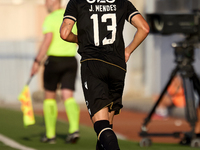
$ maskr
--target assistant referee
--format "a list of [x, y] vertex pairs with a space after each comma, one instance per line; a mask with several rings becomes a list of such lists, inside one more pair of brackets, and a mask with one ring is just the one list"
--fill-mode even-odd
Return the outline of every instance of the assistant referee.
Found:
[[[77, 71], [77, 61], [75, 57], [77, 50], [77, 45], [73, 43], [66, 42], [61, 39], [59, 33], [60, 25], [62, 22], [64, 11], [61, 7], [61, 0], [46, 0], [46, 8], [50, 14], [45, 18], [43, 25], [43, 30], [44, 38], [41, 45], [38, 53], [34, 61], [31, 72], [31, 76], [38, 72], [39, 66], [41, 62], [45, 55], [49, 56], [48, 57], [44, 65], [45, 67], [43, 78], [44, 83], [45, 95], [45, 99], [43, 103], [43, 109], [46, 129], [46, 133], [44, 137], [40, 141], [50, 143], [55, 143], [56, 137], [56, 131], [57, 107], [55, 98], [57, 89], [61, 88], [62, 97], [66, 111], [69, 122], [69, 133], [66, 139], [66, 143], [75, 143], [79, 137], [79, 116], [80, 112], [79, 107], [74, 99], [73, 95], [75, 88], [75, 82]], [[74, 27], [72, 32], [76, 33], [77, 31], [76, 27]]]

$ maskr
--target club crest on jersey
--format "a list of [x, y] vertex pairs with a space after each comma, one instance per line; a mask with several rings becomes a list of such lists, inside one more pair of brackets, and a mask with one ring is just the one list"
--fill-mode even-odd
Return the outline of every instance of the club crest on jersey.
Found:
[[91, 4], [96, 2], [99, 3], [107, 3], [105, 2], [110, 3], [114, 3], [116, 1], [114, 0], [87, 0], [87, 2]]

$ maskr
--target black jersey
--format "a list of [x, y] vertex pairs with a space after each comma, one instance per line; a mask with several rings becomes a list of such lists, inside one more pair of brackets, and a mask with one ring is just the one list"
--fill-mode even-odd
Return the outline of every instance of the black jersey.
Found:
[[137, 14], [140, 14], [131, 2], [127, 0], [70, 0], [65, 10], [64, 19], [67, 18], [77, 21], [78, 37], [78, 42], [79, 48], [78, 52], [82, 57], [82, 61], [87, 60], [95, 59], [96, 60], [102, 60], [119, 66], [123, 68], [126, 66], [125, 61], [124, 49], [125, 49], [123, 37], [123, 31], [125, 20], [130, 22], [132, 17]]

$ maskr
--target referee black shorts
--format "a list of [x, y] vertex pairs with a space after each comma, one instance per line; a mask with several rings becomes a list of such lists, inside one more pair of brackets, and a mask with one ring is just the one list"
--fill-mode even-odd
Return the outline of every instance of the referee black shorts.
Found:
[[43, 76], [44, 84], [44, 88], [47, 90], [52, 91], [56, 91], [59, 85], [61, 89], [65, 88], [70, 89], [74, 91], [75, 89], [75, 82], [77, 71], [77, 61], [75, 57], [61, 57], [49, 56], [45, 63], [44, 75]]
[[114, 111], [115, 111], [115, 114], [119, 114], [121, 108], [123, 107], [122, 102], [122, 97], [124, 86], [124, 81], [126, 73], [126, 71], [120, 68], [107, 63], [95, 60], [87, 60], [89, 61], [82, 62], [81, 65], [81, 72], [82, 86], [85, 98], [85, 101], [91, 118], [100, 110], [105, 107], [109, 107], [109, 112]]

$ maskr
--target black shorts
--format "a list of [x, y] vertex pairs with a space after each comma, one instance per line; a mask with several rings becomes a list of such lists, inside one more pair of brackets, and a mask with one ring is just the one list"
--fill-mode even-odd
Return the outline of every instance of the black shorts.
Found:
[[82, 64], [81, 65], [81, 72], [82, 86], [85, 98], [85, 101], [91, 118], [100, 110], [105, 107], [109, 107], [109, 112], [114, 111], [115, 111], [115, 114], [119, 114], [121, 108], [123, 107], [122, 102], [122, 97], [124, 86], [124, 81], [126, 73], [126, 71], [122, 70], [122, 69], [107, 63], [99, 61], [91, 60], [80, 63]]
[[59, 85], [61, 89], [65, 88], [70, 89], [74, 91], [75, 89], [75, 82], [77, 71], [77, 61], [75, 57], [61, 57], [49, 56], [45, 63], [44, 76], [43, 75], [44, 84], [44, 88], [47, 90], [52, 91], [56, 91]]

